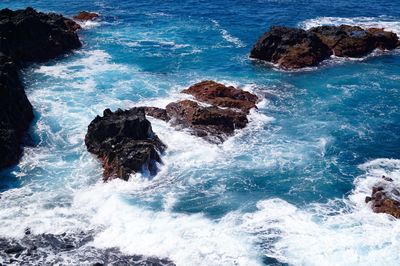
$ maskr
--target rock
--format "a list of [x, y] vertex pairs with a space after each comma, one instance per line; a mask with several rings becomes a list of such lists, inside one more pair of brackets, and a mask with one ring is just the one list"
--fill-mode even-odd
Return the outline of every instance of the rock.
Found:
[[165, 109], [154, 107], [144, 107], [144, 108], [146, 115], [151, 116], [153, 117], [164, 121], [167, 122], [171, 119], [170, 118], [167, 113]]
[[24, 10], [20, 10], [12, 11], [8, 9], [4, 9], [0, 11], [0, 38], [2, 41], [2, 52], [10, 55], [14, 60], [29, 61], [42, 61], [54, 58], [71, 50], [81, 47], [81, 43], [75, 31], [80, 26], [73, 21], [58, 14], [51, 13], [47, 14], [36, 11], [29, 7]]
[[0, 53], [0, 168], [9, 166], [15, 163], [19, 160], [22, 151], [20, 145], [25, 132], [33, 118], [33, 114], [32, 107], [26, 95], [19, 78], [16, 65], [11, 58]]
[[143, 171], [148, 172], [153, 175], [158, 171], [156, 162], [161, 163], [160, 152], [163, 152], [166, 147], [152, 130], [151, 123], [146, 119], [144, 109], [142, 108], [134, 108], [124, 111], [120, 109], [112, 113], [109, 109], [104, 110], [102, 117], [98, 116], [90, 123], [85, 139], [85, 141], [88, 151], [98, 156], [102, 162], [104, 170], [104, 180], [106, 181], [112, 178], [117, 177], [127, 180], [130, 174]]
[[190, 94], [194, 96], [196, 100], [211, 104], [215, 106], [232, 108], [239, 109], [244, 112], [248, 113], [252, 108], [256, 108], [256, 104], [259, 100], [257, 96], [249, 92], [238, 89], [231, 86], [225, 86], [223, 84], [208, 80], [196, 84], [182, 91], [184, 93]]
[[285, 69], [292, 69], [312, 66], [316, 66], [322, 61], [332, 55], [340, 57], [361, 57], [371, 53], [374, 49], [391, 50], [399, 46], [399, 38], [395, 33], [376, 28], [363, 29], [357, 26], [341, 25], [339, 26], [325, 26], [315, 27], [308, 30], [296, 29], [284, 27], [273, 27], [260, 38], [251, 51], [250, 57], [268, 61], [276, 64]]
[[77, 20], [86, 21], [94, 20], [100, 16], [98, 14], [93, 12], [82, 11], [80, 12], [75, 16], [73, 18]]
[[4, 9], [0, 10], [0, 168], [10, 166], [18, 162], [22, 151], [20, 147], [24, 134], [33, 118], [32, 106], [26, 96], [18, 75], [19, 66], [22, 61], [41, 61], [53, 58], [73, 49], [82, 46], [75, 31], [80, 27], [77, 23], [60, 15], [50, 13], [46, 14], [38, 12], [31, 8], [27, 8], [24, 10], [13, 11], [9, 9]]
[[184, 100], [168, 104], [165, 109], [153, 107], [143, 107], [147, 115], [169, 122], [177, 129], [189, 129], [189, 132], [197, 136], [202, 137], [213, 143], [221, 143], [234, 134], [235, 130], [244, 128], [248, 122], [247, 115], [251, 108], [256, 108], [256, 104], [259, 100], [257, 96], [251, 93], [230, 86], [228, 87], [222, 84], [212, 81], [202, 81], [182, 91], [184, 93], [191, 94], [200, 102], [207, 103], [203, 105], [191, 100]]
[[371, 196], [367, 196], [365, 200], [366, 204], [367, 203], [371, 202], [371, 206], [374, 212], [379, 213], [385, 213], [391, 215], [396, 218], [400, 218], [400, 192], [393, 184], [393, 179], [383, 176], [382, 175], [382, 180], [373, 186]]
[[0, 260], [2, 265], [128, 265], [137, 266], [141, 265], [164, 266], [171, 266], [175, 265], [170, 259], [166, 258], [148, 257], [141, 255], [126, 255], [116, 248], [99, 249], [87, 244], [93, 241], [94, 236], [93, 232], [89, 232], [54, 234], [34, 234], [26, 235], [20, 239], [0, 237]]
[[270, 31], [266, 32], [257, 42], [251, 50], [250, 57], [267, 61], [276, 64], [285, 69], [292, 69], [315, 66], [323, 60], [327, 58], [331, 55], [331, 52], [327, 46], [318, 38], [316, 34], [304, 30], [285, 27], [271, 27]]

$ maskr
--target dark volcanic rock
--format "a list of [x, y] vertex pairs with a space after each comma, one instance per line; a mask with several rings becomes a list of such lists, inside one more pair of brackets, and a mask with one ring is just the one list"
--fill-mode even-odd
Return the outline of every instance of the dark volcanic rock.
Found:
[[232, 86], [226, 86], [220, 83], [208, 80], [209, 81], [203, 81], [192, 86], [182, 91], [184, 93], [191, 94], [199, 101], [205, 102], [216, 106], [223, 107], [233, 108], [242, 110], [244, 112], [248, 113], [252, 108], [256, 108], [256, 104], [258, 100], [259, 100], [257, 96], [249, 92], [238, 89]]
[[372, 193], [370, 197], [366, 197], [366, 203], [371, 202], [373, 211], [377, 213], [384, 213], [392, 215], [396, 218], [400, 218], [400, 192], [393, 184], [393, 179], [383, 176], [381, 181], [376, 184], [372, 189]]
[[143, 107], [147, 115], [169, 122], [178, 129], [182, 129], [187, 128], [193, 134], [197, 136], [202, 137], [213, 143], [221, 143], [228, 137], [234, 134], [234, 130], [244, 128], [248, 122], [247, 115], [251, 108], [256, 108], [256, 104], [259, 100], [257, 96], [251, 93], [230, 86], [228, 87], [222, 84], [212, 81], [203, 81], [192, 86], [181, 92], [193, 95], [198, 101], [206, 103], [208, 105], [203, 105], [191, 100], [185, 100], [171, 103], [167, 105], [165, 109], [153, 107]]
[[170, 260], [165, 258], [147, 257], [140, 255], [127, 255], [122, 253], [116, 248], [98, 249], [88, 245], [94, 239], [91, 233], [80, 232], [82, 233], [68, 234], [64, 233], [59, 235], [49, 234], [32, 235], [34, 234], [25, 235], [22, 239], [0, 238], [0, 263], [7, 265], [134, 265], [169, 266], [176, 265]]
[[310, 29], [310, 31], [316, 33], [321, 40], [323, 42], [332, 50], [334, 55], [341, 57], [361, 57], [370, 53], [377, 48], [384, 50], [390, 50], [396, 48], [399, 39], [395, 33], [385, 31], [382, 29], [372, 28], [366, 30], [360, 27], [356, 26], [340, 25], [342, 26], [323, 26]]
[[165, 145], [160, 140], [152, 130], [151, 123], [146, 119], [144, 109], [142, 108], [134, 108], [124, 111], [120, 109], [113, 113], [108, 109], [104, 110], [103, 117], [97, 116], [90, 124], [85, 138], [85, 142], [89, 152], [96, 154], [101, 159], [104, 170], [104, 181], [114, 177], [118, 177], [127, 180], [132, 172], [149, 171], [153, 176], [157, 171], [157, 167], [156, 162], [161, 163], [161, 159], [159, 153], [165, 149]]
[[18, 68], [22, 61], [41, 61], [53, 58], [62, 54], [70, 50], [82, 46], [75, 31], [80, 27], [75, 22], [60, 15], [54, 14], [46, 14], [38, 12], [31, 8], [23, 10], [12, 11], [8, 9], [4, 9], [0, 10], [0, 168], [9, 166], [17, 162], [21, 154], [20, 144], [24, 134], [33, 118], [32, 107], [26, 96], [18, 75]]
[[100, 16], [98, 14], [93, 12], [82, 11], [80, 12], [75, 16], [73, 18], [77, 20], [85, 21], [94, 20]]
[[28, 9], [12, 11], [8, 9], [4, 9], [0, 11], [0, 32], [1, 48], [2, 52], [7, 53], [15, 60], [30, 61], [41, 61], [54, 58], [68, 51], [81, 47], [81, 43], [75, 31], [80, 26], [73, 21], [58, 14], [49, 13], [49, 14], [38, 12], [31, 8], [26, 8]]
[[314, 27], [307, 31], [300, 29], [296, 29], [284, 27], [273, 27], [260, 38], [251, 51], [250, 57], [268, 61], [277, 64], [281, 67], [287, 69], [291, 69], [314, 66], [331, 55], [342, 57], [361, 57], [371, 53], [374, 49], [389, 50], [395, 49], [399, 45], [399, 41], [398, 37], [395, 33], [376, 28], [364, 29], [357, 26], [341, 25], [339, 26], [326, 26]]
[[19, 79], [16, 65], [10, 58], [0, 53], [0, 168], [8, 166], [18, 161], [21, 154], [20, 144], [25, 131], [33, 118], [33, 114], [32, 107], [26, 95]]
[[331, 53], [327, 46], [318, 38], [316, 34], [300, 29], [296, 29], [284, 27], [271, 27], [270, 31], [266, 32], [256, 43], [250, 53], [250, 57], [259, 59], [274, 63], [285, 69], [290, 69], [314, 66], [331, 55]]

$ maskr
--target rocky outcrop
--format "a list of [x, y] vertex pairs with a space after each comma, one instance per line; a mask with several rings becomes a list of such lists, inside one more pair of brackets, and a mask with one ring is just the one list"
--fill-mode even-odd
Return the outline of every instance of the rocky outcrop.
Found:
[[376, 184], [372, 189], [372, 194], [365, 199], [366, 203], [371, 202], [371, 205], [374, 212], [379, 213], [384, 213], [392, 215], [396, 218], [400, 218], [400, 191], [394, 185], [392, 179], [388, 177], [382, 176], [381, 181]]
[[391, 50], [399, 46], [399, 41], [398, 37], [395, 33], [376, 28], [364, 29], [357, 26], [342, 25], [340, 26], [325, 26], [315, 27], [308, 30], [297, 29], [285, 27], [273, 27], [260, 38], [251, 50], [250, 57], [267, 61], [276, 64], [280, 67], [286, 69], [292, 69], [315, 66], [332, 55], [340, 57], [361, 57], [371, 53], [374, 49]]
[[151, 123], [146, 119], [144, 109], [142, 108], [133, 108], [125, 111], [119, 109], [114, 112], [108, 109], [104, 110], [102, 117], [98, 116], [90, 123], [85, 139], [85, 143], [89, 152], [95, 154], [102, 162], [104, 170], [104, 181], [117, 177], [128, 180], [130, 174], [143, 171], [148, 172], [153, 175], [157, 173], [157, 163], [161, 163], [160, 153], [163, 152], [166, 147], [152, 130]]
[[8, 166], [18, 161], [21, 153], [20, 143], [23, 136], [33, 118], [33, 114], [32, 107], [26, 95], [19, 79], [16, 65], [11, 58], [0, 53], [0, 168]]
[[230, 86], [228, 87], [222, 84], [212, 81], [203, 81], [192, 86], [181, 92], [193, 95], [197, 101], [189, 100], [184, 100], [168, 104], [165, 109], [150, 107], [144, 107], [147, 115], [169, 122], [178, 129], [188, 129], [193, 134], [197, 136], [202, 137], [213, 143], [222, 143], [228, 137], [234, 134], [235, 130], [244, 128], [248, 122], [247, 115], [251, 108], [256, 108], [256, 103], [259, 99], [256, 95]]
[[77, 20], [84, 21], [89, 21], [94, 20], [100, 16], [98, 14], [93, 12], [81, 11], [76, 16], [72, 17]]
[[31, 8], [13, 11], [8, 9], [4, 9], [0, 11], [0, 37], [1, 43], [0, 48], [2, 52], [11, 56], [14, 60], [25, 61], [42, 61], [54, 58], [71, 50], [81, 47], [81, 43], [75, 31], [80, 27], [77, 23], [58, 14], [51, 13], [47, 14], [38, 12]]
[[75, 22], [60, 15], [54, 14], [46, 14], [38, 12], [31, 8], [26, 9], [14, 11], [7, 9], [0, 10], [0, 168], [9, 166], [17, 162], [21, 154], [21, 150], [20, 145], [25, 132], [33, 118], [32, 106], [27, 98], [18, 76], [18, 70], [22, 62], [31, 61], [42, 61], [56, 57], [70, 50], [82, 46], [75, 31], [80, 27]]

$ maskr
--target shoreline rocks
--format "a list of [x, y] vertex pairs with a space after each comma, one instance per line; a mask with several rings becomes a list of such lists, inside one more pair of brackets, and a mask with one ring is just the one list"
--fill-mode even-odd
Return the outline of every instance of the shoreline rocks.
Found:
[[376, 213], [385, 213], [391, 215], [396, 218], [400, 218], [400, 191], [393, 185], [393, 181], [390, 177], [382, 176], [382, 180], [373, 186], [371, 196], [367, 196], [364, 201], [367, 203], [371, 202], [372, 210]]
[[176, 265], [170, 259], [166, 258], [149, 257], [141, 255], [130, 255], [122, 253], [118, 248], [113, 248], [99, 249], [88, 244], [94, 239], [94, 232], [90, 231], [86, 232], [67, 233], [57, 234], [33, 234], [27, 229], [24, 236], [19, 239], [0, 237], [0, 262], [4, 265], [90, 265], [95, 265], [99, 266], [104, 265], [139, 265], [170, 266]]
[[392, 50], [400, 46], [399, 37], [394, 33], [378, 28], [374, 28], [364, 29], [357, 26], [341, 25], [339, 26], [321, 26], [312, 28], [308, 30], [298, 29], [280, 26], [271, 27], [270, 30], [262, 35], [253, 47], [250, 53], [250, 57], [270, 62], [277, 65], [281, 68], [288, 70], [316, 66], [324, 60], [333, 55], [340, 57], [348, 57], [359, 58], [367, 55], [375, 49], [386, 50]]
[[9, 9], [4, 9], [0, 10], [0, 169], [17, 163], [22, 153], [21, 143], [27, 129], [28, 129], [33, 117], [32, 107], [26, 95], [19, 77], [19, 69], [21, 65], [27, 62], [42, 62], [57, 57], [73, 49], [81, 47], [81, 43], [76, 32], [80, 27], [77, 23], [60, 15], [51, 13], [47, 14], [36, 11], [29, 7], [25, 9], [13, 11]]
[[138, 172], [147, 172], [154, 176], [158, 172], [157, 163], [162, 163], [160, 155], [166, 148], [166, 147], [152, 130], [151, 123], [145, 118], [145, 112], [143, 108], [133, 108], [128, 110], [123, 110], [119, 109], [114, 112], [108, 109], [104, 110], [103, 116], [97, 116], [89, 125], [85, 140], [88, 151], [96, 155], [101, 160], [104, 170], [104, 182], [117, 177], [127, 181], [130, 174]]
[[257, 96], [249, 92], [238, 89], [231, 86], [227, 86], [213, 81], [202, 81], [182, 91], [182, 93], [193, 95], [197, 101], [189, 100], [185, 100], [169, 103], [165, 109], [153, 107], [144, 107], [146, 114], [155, 118], [168, 122], [178, 129], [189, 129], [190, 133], [196, 136], [202, 137], [213, 143], [221, 143], [234, 134], [235, 130], [244, 128], [248, 122], [247, 115], [252, 108], [256, 108], [256, 103], [260, 100]]

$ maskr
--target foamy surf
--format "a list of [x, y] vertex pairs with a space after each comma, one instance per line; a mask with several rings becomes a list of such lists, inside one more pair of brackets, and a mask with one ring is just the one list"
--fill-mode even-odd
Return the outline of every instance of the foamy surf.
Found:
[[338, 26], [339, 25], [344, 24], [363, 27], [364, 28], [383, 28], [388, 31], [391, 31], [399, 35], [400, 35], [400, 23], [399, 19], [393, 17], [383, 16], [378, 17], [355, 17], [351, 18], [337, 17], [318, 17], [313, 19], [309, 19], [299, 23], [299, 27], [306, 29], [310, 29], [310, 28], [319, 26], [328, 25]]

